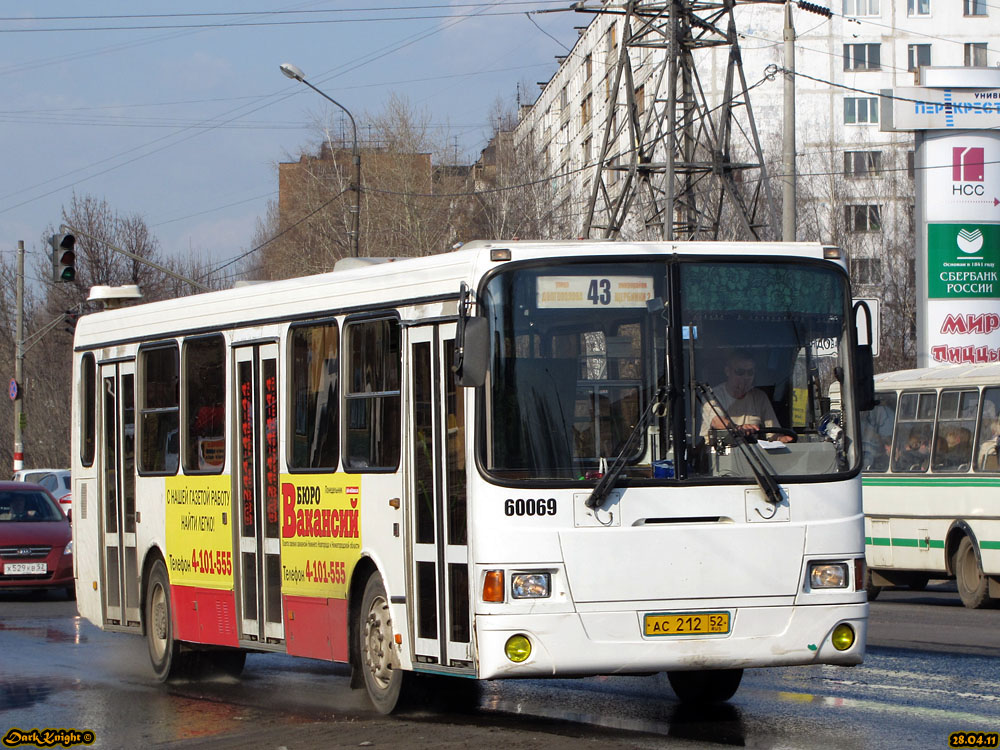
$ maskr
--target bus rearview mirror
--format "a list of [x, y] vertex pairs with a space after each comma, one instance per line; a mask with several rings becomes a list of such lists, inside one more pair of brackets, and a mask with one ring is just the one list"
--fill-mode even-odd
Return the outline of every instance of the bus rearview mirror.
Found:
[[488, 323], [486, 319], [481, 317], [470, 317], [465, 320], [457, 345], [461, 351], [461, 357], [456, 374], [456, 382], [463, 387], [477, 387], [484, 384], [489, 360], [489, 338]]
[[869, 411], [875, 406], [874, 361], [871, 345], [857, 345], [855, 360], [856, 392], [858, 411]]

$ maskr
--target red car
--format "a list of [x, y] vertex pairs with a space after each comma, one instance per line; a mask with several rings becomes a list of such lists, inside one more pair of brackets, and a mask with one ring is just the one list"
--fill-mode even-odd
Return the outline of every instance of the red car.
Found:
[[0, 590], [23, 589], [64, 589], [71, 599], [76, 593], [73, 575], [72, 538], [70, 522], [51, 495], [42, 486], [21, 482], [0, 482]]

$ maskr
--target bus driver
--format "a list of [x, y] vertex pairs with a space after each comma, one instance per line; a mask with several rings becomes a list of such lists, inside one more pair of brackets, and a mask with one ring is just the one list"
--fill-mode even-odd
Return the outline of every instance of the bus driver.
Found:
[[[729, 355], [725, 369], [726, 381], [714, 388], [715, 395], [725, 413], [730, 417], [732, 425], [738, 428], [746, 435], [755, 435], [763, 428], [781, 428], [769, 399], [763, 391], [753, 387], [755, 368], [754, 360], [748, 352], [739, 349]], [[706, 403], [703, 408], [701, 433], [702, 437], [707, 437], [710, 429], [725, 429], [726, 425], [711, 403]], [[787, 444], [795, 439], [790, 435], [778, 435], [774, 438]]]

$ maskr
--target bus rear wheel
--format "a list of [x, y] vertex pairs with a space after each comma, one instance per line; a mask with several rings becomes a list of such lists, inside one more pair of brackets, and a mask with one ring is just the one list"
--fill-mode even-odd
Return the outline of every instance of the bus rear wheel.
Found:
[[394, 641], [394, 635], [388, 599], [384, 586], [378, 574], [374, 572], [366, 583], [361, 603], [358, 633], [358, 649], [359, 663], [367, 692], [376, 710], [383, 714], [388, 714], [401, 707], [405, 675], [399, 664]]
[[720, 670], [686, 671], [672, 671], [667, 673], [668, 679], [672, 689], [682, 703], [699, 704], [727, 702], [736, 692], [739, 687], [743, 673], [743, 669], [726, 669]]
[[169, 578], [163, 560], [156, 560], [152, 565], [146, 590], [145, 611], [145, 630], [148, 649], [152, 666], [157, 679], [162, 682], [187, 676], [190, 659], [189, 655], [181, 653], [180, 643], [174, 639], [172, 629], [172, 617]]
[[958, 592], [963, 603], [968, 608], [977, 609], [989, 606], [993, 601], [988, 594], [989, 583], [981, 568], [972, 540], [966, 536], [961, 539], [953, 559], [953, 568], [955, 575]]

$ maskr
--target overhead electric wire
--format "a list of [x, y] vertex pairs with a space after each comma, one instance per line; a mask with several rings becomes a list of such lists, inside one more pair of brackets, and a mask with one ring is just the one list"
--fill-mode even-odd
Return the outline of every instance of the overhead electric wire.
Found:
[[[468, 18], [500, 17], [522, 15], [525, 11], [499, 11], [490, 13], [458, 13], [398, 16], [379, 18], [320, 19], [285, 21], [259, 21], [237, 23], [233, 22], [194, 24], [175, 24], [115, 26], [61, 27], [46, 28], [6, 29], [0, 28], [0, 34], [35, 33], [68, 33], [87, 32], [169, 30], [192, 29], [221, 29], [267, 27], [298, 26], [368, 23], [391, 23], [409, 21]], [[566, 12], [571, 12], [571, 8], [565, 8]]]
[[[483, 3], [441, 3], [421, 5], [374, 6], [370, 5], [353, 8], [290, 9], [263, 11], [210, 11], [137, 14], [111, 14], [66, 16], [0, 17], [0, 22], [16, 22], [62, 20], [102, 20], [156, 18], [215, 17], [320, 14], [362, 12], [378, 12], [396, 10], [440, 9], [490, 7], [495, 2]], [[504, 5], [518, 5], [565, 4], [565, 0], [505, 0]]]
[[[3, 200], [92, 168], [97, 165], [122, 157], [174, 137], [174, 141], [111, 166], [82, 178], [88, 180], [122, 167], [206, 132], [213, 128], [203, 128], [183, 137], [177, 137], [194, 128], [185, 127], [174, 133], [165, 135], [128, 150], [25, 188], [19, 188], [16, 192], [0, 196]], [[375, 61], [436, 34], [441, 33], [467, 20], [467, 16], [454, 19], [452, 23], [441, 24], [430, 30], [422, 30], [362, 57], [360, 61], [355, 60], [352, 67], [345, 63], [332, 70], [342, 74]], [[290, 89], [286, 86], [284, 95], [277, 92], [265, 96], [266, 101], [244, 112], [239, 112], [250, 107], [251, 103], [229, 110], [205, 121], [223, 125], [304, 92], [300, 88]], [[0, 209], [1, 215], [79, 183], [75, 181]], [[317, 80], [322, 81], [332, 77], [332, 73], [319, 76]]]

